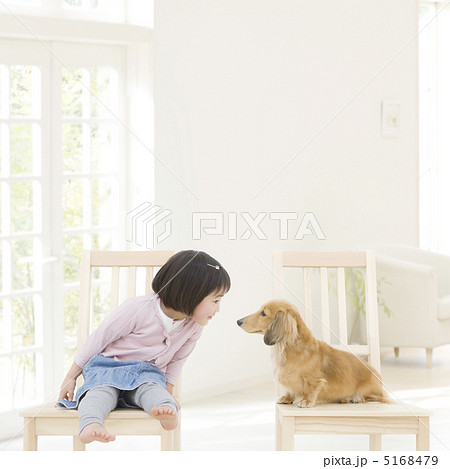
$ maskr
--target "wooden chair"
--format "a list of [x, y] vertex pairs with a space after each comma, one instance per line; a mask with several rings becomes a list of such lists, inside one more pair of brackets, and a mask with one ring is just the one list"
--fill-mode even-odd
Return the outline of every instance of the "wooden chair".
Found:
[[[303, 301], [296, 297], [304, 306], [302, 316], [308, 327], [312, 329], [313, 317], [312, 301], [318, 294], [318, 289], [312, 289], [312, 279], [318, 276], [312, 268], [318, 268], [320, 272], [320, 318], [322, 334], [319, 338], [335, 347], [365, 356], [370, 364], [380, 372], [380, 365], [375, 257], [373, 252], [288, 252], [276, 251], [274, 255], [275, 297], [282, 298], [284, 293], [283, 274], [296, 276], [291, 269], [287, 274], [287, 269], [300, 268], [303, 274]], [[294, 435], [299, 434], [369, 434], [370, 450], [381, 450], [383, 434], [416, 434], [416, 450], [429, 450], [429, 411], [401, 404], [361, 403], [359, 404], [325, 404], [310, 408], [299, 408], [294, 405], [276, 404], [276, 450], [294, 450]], [[365, 281], [366, 305], [366, 344], [350, 344], [347, 335], [345, 268], [358, 268], [363, 269]], [[337, 299], [334, 308], [330, 308], [329, 293], [329, 272], [335, 269]], [[339, 344], [332, 343], [330, 330], [334, 326], [336, 335], [339, 339]], [[331, 309], [337, 309], [337, 321], [332, 322]]]
[[[125, 293], [126, 297], [136, 296], [137, 273], [145, 269], [145, 293], [150, 294], [154, 268], [162, 265], [173, 255], [175, 251], [119, 251], [115, 252], [103, 251], [83, 251], [81, 263], [80, 282], [80, 294], [77, 344], [79, 348], [88, 338], [90, 331], [92, 304], [91, 296], [93, 275], [93, 268], [111, 269], [111, 310], [116, 309], [119, 303], [119, 292], [123, 291], [121, 283], [121, 269], [128, 270], [128, 284]], [[37, 450], [37, 437], [41, 435], [69, 435], [73, 437], [73, 450], [84, 451], [86, 446], [79, 439], [78, 414], [77, 410], [70, 410], [55, 406], [55, 401], [45, 406], [28, 409], [20, 413], [24, 420], [24, 451]], [[161, 426], [160, 422], [140, 409], [118, 409], [111, 412], [105, 421], [107, 429], [117, 435], [156, 435], [161, 437], [161, 450], [180, 450], [180, 423], [174, 431], [165, 431]], [[174, 396], [179, 398], [179, 379], [174, 389]]]

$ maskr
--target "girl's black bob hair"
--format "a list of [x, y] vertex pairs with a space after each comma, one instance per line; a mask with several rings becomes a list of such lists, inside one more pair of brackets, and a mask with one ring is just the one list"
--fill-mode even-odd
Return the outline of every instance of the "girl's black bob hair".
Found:
[[158, 294], [164, 305], [176, 311], [192, 316], [195, 308], [204, 298], [213, 293], [223, 295], [228, 292], [231, 286], [230, 278], [228, 274], [218, 261], [203, 251], [185, 250], [175, 254], [162, 266], [153, 279], [152, 286], [153, 291]]

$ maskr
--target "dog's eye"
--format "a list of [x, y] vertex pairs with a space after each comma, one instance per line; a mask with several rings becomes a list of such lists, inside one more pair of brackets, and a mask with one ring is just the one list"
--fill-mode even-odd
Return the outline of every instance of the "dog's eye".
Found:
[[261, 311], [260, 315], [262, 316], [266, 316], [266, 313], [263, 311], [265, 310]]

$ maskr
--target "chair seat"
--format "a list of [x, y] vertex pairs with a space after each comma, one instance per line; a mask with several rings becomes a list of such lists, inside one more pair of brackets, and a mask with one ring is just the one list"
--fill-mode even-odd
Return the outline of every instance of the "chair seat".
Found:
[[281, 417], [323, 417], [332, 415], [338, 417], [426, 417], [431, 415], [431, 412], [426, 409], [398, 404], [392, 404], [374, 403], [348, 403], [344, 404], [334, 403], [318, 405], [311, 408], [300, 408], [295, 405], [276, 404]]
[[[51, 403], [44, 406], [39, 406], [26, 409], [20, 412], [20, 417], [33, 418], [74, 418], [78, 419], [78, 410], [66, 409], [56, 405], [56, 403]], [[117, 409], [113, 411], [108, 415], [107, 419], [124, 419], [128, 418], [139, 419], [149, 419], [156, 420], [141, 409], [130, 409], [124, 408], [122, 409]]]
[[[30, 408], [23, 411], [19, 414], [26, 420], [34, 422], [33, 430], [36, 435], [68, 435], [77, 436], [79, 433], [79, 423], [77, 410], [56, 407], [54, 402], [45, 406]], [[159, 421], [147, 413], [140, 409], [118, 409], [111, 412], [105, 420], [105, 425], [108, 430], [117, 435], [161, 435], [165, 433], [170, 433], [163, 430]]]
[[370, 434], [371, 448], [381, 450], [381, 434], [416, 434], [416, 449], [427, 450], [429, 443], [429, 411], [415, 407], [406, 406], [399, 404], [367, 403], [350, 404], [326, 404], [311, 408], [299, 408], [293, 405], [287, 405], [277, 404], [278, 422], [277, 448], [288, 449], [292, 450], [294, 446], [294, 434]]

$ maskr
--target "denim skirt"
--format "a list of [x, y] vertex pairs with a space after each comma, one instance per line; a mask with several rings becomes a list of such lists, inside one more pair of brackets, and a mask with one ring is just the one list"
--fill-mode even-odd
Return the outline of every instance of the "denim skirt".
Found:
[[[140, 361], [119, 361], [97, 354], [91, 358], [82, 371], [84, 382], [82, 386], [77, 390], [75, 400], [71, 401], [64, 399], [58, 401], [58, 405], [72, 409], [76, 409], [80, 401], [88, 390], [101, 386], [111, 386], [123, 391], [130, 391], [147, 382], [157, 383], [166, 388], [166, 379], [164, 373], [156, 367], [146, 362]], [[126, 403], [124, 399], [119, 397], [118, 407], [135, 407]]]

